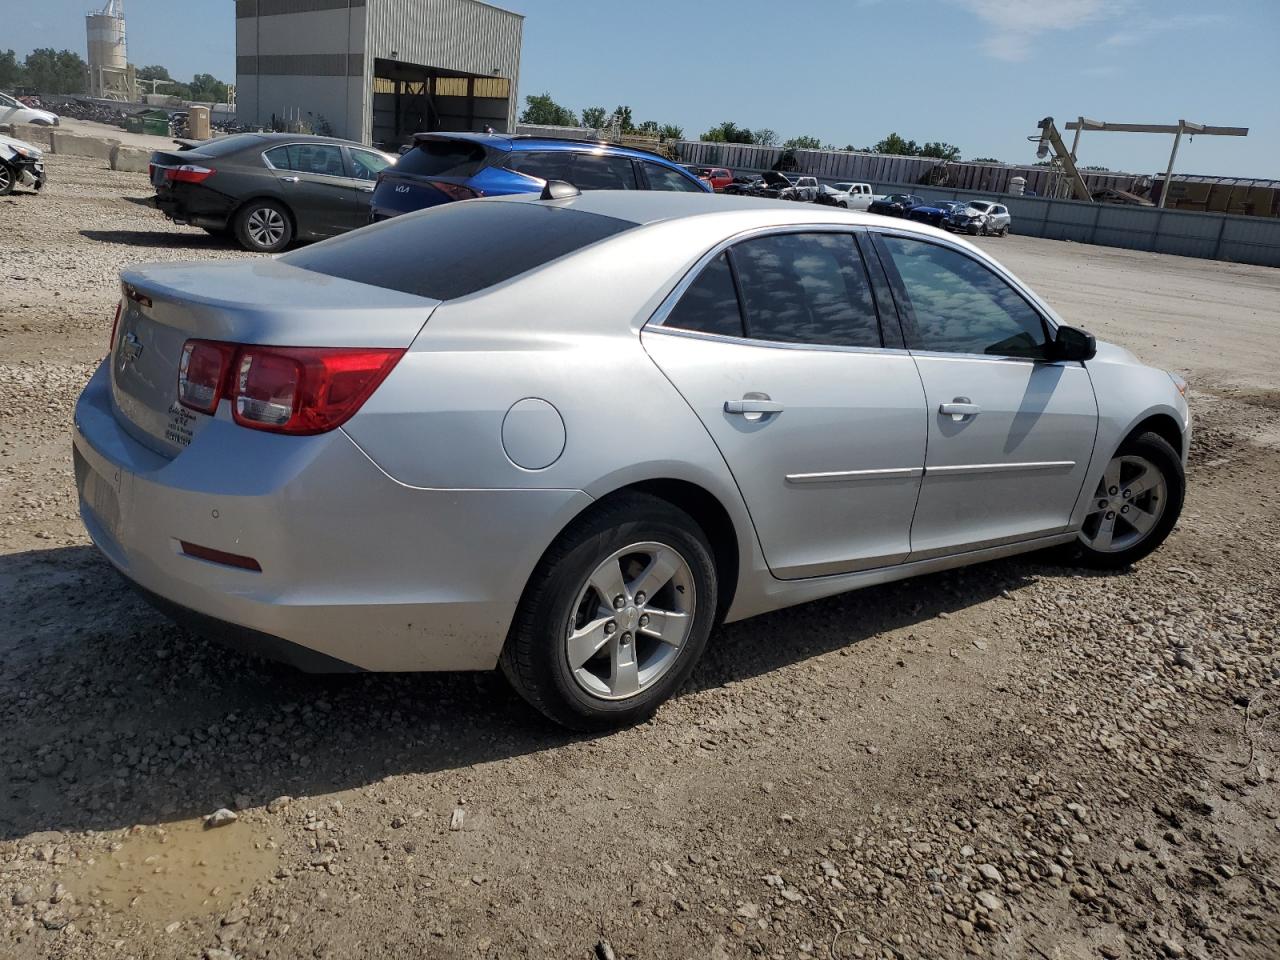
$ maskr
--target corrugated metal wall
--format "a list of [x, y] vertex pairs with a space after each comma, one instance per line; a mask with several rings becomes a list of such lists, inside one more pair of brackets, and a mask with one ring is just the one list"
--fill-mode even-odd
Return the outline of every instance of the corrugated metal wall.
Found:
[[[367, 0], [366, 41], [365, 115], [371, 118], [373, 63], [378, 57], [483, 76], [500, 76], [512, 81], [507, 129], [515, 129], [523, 20], [520, 15], [474, 0]], [[365, 140], [371, 132], [366, 128]]]
[[[935, 159], [838, 151], [792, 150], [800, 172], [832, 182], [846, 180], [916, 184], [937, 167], [945, 173], [947, 186], [1004, 193], [1014, 175], [1027, 179], [1026, 189], [1041, 195], [1052, 194], [1058, 176], [1048, 169], [1031, 165], [1023, 167], [994, 164], [946, 163]], [[738, 171], [759, 171], [773, 168], [783, 154], [782, 148], [694, 141], [677, 141], [682, 162], [723, 166]], [[1082, 172], [1087, 185], [1092, 190], [1107, 188], [1130, 191], [1141, 177], [1135, 174]]]
[[[1280, 267], [1280, 221], [1266, 218], [1062, 200], [1037, 197], [998, 195], [999, 202], [1009, 206], [1015, 234], [1216, 260]], [[971, 191], [888, 182], [872, 182], [876, 193], [910, 192], [926, 200], [967, 199], [992, 199], [996, 191]]]

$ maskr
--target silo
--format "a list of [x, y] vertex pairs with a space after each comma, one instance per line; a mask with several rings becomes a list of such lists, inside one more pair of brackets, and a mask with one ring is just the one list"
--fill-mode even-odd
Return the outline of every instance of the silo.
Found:
[[91, 96], [115, 99], [132, 99], [132, 94], [128, 68], [123, 0], [109, 0], [105, 7], [95, 13], [88, 14], [86, 18], [88, 48], [89, 92]]

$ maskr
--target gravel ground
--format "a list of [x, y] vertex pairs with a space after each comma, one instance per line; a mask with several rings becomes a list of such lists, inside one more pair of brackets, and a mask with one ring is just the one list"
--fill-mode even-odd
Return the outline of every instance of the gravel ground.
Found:
[[[1187, 508], [1173, 537], [1156, 555], [1123, 575], [1081, 573], [1040, 557], [1014, 559], [838, 597], [721, 629], [687, 689], [644, 726], [588, 739], [548, 727], [491, 675], [310, 677], [213, 647], [175, 628], [134, 598], [89, 546], [77, 520], [67, 436], [73, 400], [106, 346], [119, 267], [142, 260], [246, 256], [196, 230], [172, 227], [145, 205], [146, 178], [109, 172], [94, 162], [52, 156], [49, 192], [0, 199], [5, 244], [0, 285], [0, 958], [628, 958], [1249, 957], [1280, 957], [1280, 821], [1277, 623], [1280, 604], [1279, 271], [1009, 237], [985, 242], [1070, 319], [1190, 378], [1196, 426]], [[224, 807], [225, 826], [203, 830], [200, 819]]]

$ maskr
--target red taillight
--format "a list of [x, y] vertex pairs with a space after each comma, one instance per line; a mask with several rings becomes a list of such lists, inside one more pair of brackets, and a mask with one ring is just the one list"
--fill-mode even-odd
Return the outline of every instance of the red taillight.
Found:
[[114, 349], [117, 331], [123, 305], [123, 299], [117, 301], [117, 303], [114, 315], [109, 344], [109, 352]]
[[178, 380], [178, 398], [181, 404], [192, 409], [209, 414], [216, 412], [235, 351], [235, 345], [219, 341], [189, 340], [184, 345], [179, 367]]
[[191, 340], [184, 347], [179, 374], [179, 398], [186, 407], [213, 414], [223, 395], [231, 401], [233, 419], [240, 425], [261, 430], [298, 435], [318, 434], [334, 429], [350, 418], [387, 376], [403, 354], [404, 349], [269, 347]]
[[431, 181], [431, 185], [454, 201], [470, 199], [481, 196], [480, 192], [471, 188], [457, 184], [441, 181]]
[[214, 169], [192, 164], [185, 164], [180, 166], [166, 169], [165, 174], [166, 179], [173, 182], [200, 183], [216, 172]]

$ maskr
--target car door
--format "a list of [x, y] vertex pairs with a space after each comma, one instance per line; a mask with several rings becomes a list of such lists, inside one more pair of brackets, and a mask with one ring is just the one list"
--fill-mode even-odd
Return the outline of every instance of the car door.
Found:
[[909, 532], [924, 463], [926, 430], [923, 390], [912, 359], [905, 349], [884, 347], [875, 296], [852, 231], [815, 227], [791, 231], [765, 232], [710, 252], [681, 284], [642, 332], [642, 345], [698, 415], [729, 466], [753, 520], [768, 565], [776, 577], [790, 579], [834, 574], [899, 563], [910, 553]]
[[265, 152], [264, 156], [271, 166], [280, 189], [280, 196], [294, 213], [299, 237], [312, 238], [332, 236], [349, 230], [356, 214], [355, 194], [348, 178], [341, 145], [303, 141], [275, 147]]
[[636, 190], [638, 186], [633, 163], [630, 158], [615, 154], [593, 153], [574, 153], [572, 157], [570, 180], [579, 190]]
[[1049, 535], [1065, 529], [1082, 486], [1097, 432], [1097, 406], [1088, 372], [1080, 362], [1055, 362], [1045, 358], [1051, 325], [1011, 280], [969, 251], [948, 242], [877, 231], [874, 239], [898, 302], [904, 333], [924, 386], [928, 408], [928, 443], [925, 472], [911, 533], [912, 560]]
[[345, 147], [350, 175], [348, 179], [353, 199], [352, 209], [353, 213], [348, 228], [354, 229], [369, 223], [369, 205], [379, 173], [391, 164], [390, 160], [381, 153], [351, 146]]

